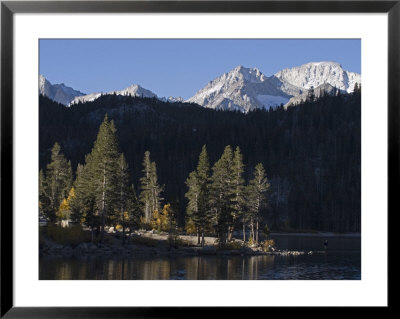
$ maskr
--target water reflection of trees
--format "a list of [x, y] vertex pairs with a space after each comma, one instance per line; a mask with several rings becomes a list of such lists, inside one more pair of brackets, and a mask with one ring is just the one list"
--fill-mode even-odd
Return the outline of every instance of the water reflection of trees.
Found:
[[253, 256], [249, 257], [237, 257], [233, 258], [229, 257], [198, 257], [186, 258], [182, 268], [187, 270], [187, 277], [184, 279], [195, 280], [213, 280], [217, 279], [226, 280], [240, 280], [259, 279], [259, 275], [258, 270], [261, 269], [272, 269], [274, 265], [274, 256]]
[[[82, 280], [87, 279], [112, 280], [167, 280], [171, 279], [202, 280], [249, 280], [260, 279], [259, 269], [264, 275], [266, 271], [274, 268], [274, 256], [196, 256], [192, 257], [145, 259], [98, 259], [54, 261], [41, 268], [41, 278], [48, 277], [61, 280], [76, 279]], [[46, 275], [47, 270], [51, 272]]]
[[263, 273], [268, 268], [273, 268], [274, 260], [273, 256], [227, 257], [213, 257], [205, 256], [203, 257], [198, 256], [194, 257], [172, 258], [136, 261], [128, 260], [109, 261], [108, 270], [108, 279], [123, 279], [158, 280], [178, 279], [195, 280], [213, 280], [217, 279], [226, 280], [250, 280], [259, 279], [259, 269], [263, 269]]
[[71, 263], [66, 262], [62, 262], [57, 269], [56, 274], [57, 278], [62, 279], [60, 280], [70, 279], [71, 277], [72, 270]]

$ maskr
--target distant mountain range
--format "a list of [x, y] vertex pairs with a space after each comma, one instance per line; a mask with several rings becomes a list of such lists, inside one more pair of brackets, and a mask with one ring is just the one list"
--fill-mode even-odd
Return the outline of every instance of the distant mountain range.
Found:
[[301, 66], [283, 70], [278, 72], [274, 76], [267, 77], [256, 68], [246, 68], [242, 66], [237, 67], [231, 71], [222, 75], [209, 83], [192, 97], [187, 101], [196, 103], [202, 106], [215, 109], [248, 111], [259, 108], [266, 108], [279, 106], [281, 104], [286, 106], [298, 103], [307, 98], [308, 92], [313, 87], [316, 98], [325, 92], [331, 95], [335, 88], [348, 93], [353, 91], [355, 83], [361, 83], [361, 75], [356, 73], [345, 71], [339, 63], [333, 62], [318, 62], [316, 63], [309, 63]]
[[129, 95], [134, 96], [144, 97], [155, 98], [159, 99], [165, 102], [167, 101], [172, 102], [183, 102], [184, 99], [181, 97], [172, 97], [164, 98], [166, 97], [159, 98], [156, 94], [151, 91], [144, 88], [137, 84], [134, 84], [125, 89], [117, 91], [111, 91], [104, 93], [94, 93], [86, 94], [66, 86], [65, 87], [65, 83], [52, 85], [43, 75], [39, 75], [39, 93], [46, 96], [55, 101], [64, 105], [69, 106], [81, 102], [81, 103], [93, 101], [99, 97], [103, 94]]
[[[146, 97], [152, 98], [153, 97], [157, 97], [158, 96], [151, 91], [143, 88], [140, 85], [134, 84], [125, 89], [118, 91], [111, 91], [106, 93], [106, 94], [127, 95]], [[93, 94], [89, 94], [75, 97], [70, 103], [71, 104], [75, 104], [81, 102], [85, 102], [92, 101], [102, 95], [102, 93], [91, 93]]]
[[[258, 69], [239, 66], [211, 81], [194, 95], [185, 102], [195, 103], [207, 108], [226, 110], [235, 110], [247, 113], [252, 110], [262, 108], [274, 108], [282, 104], [286, 107], [298, 103], [307, 98], [310, 89], [314, 89], [314, 94], [317, 98], [323, 94], [332, 94], [338, 90], [343, 93], [351, 93], [356, 83], [361, 84], [361, 74], [344, 70], [340, 64], [335, 62], [312, 62], [299, 66], [282, 70], [271, 76], [266, 76]], [[62, 84], [52, 84], [40, 74], [39, 83], [39, 92], [60, 103], [67, 105], [96, 100], [102, 93], [85, 94]], [[174, 102], [182, 102], [184, 98], [166, 97], [159, 98], [154, 92], [143, 88], [139, 84], [134, 84], [123, 90], [106, 92], [106, 94], [128, 95], [155, 98], [165, 101]]]

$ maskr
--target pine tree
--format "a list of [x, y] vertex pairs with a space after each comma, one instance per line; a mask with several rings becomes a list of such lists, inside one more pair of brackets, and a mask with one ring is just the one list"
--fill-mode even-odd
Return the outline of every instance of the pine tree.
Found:
[[[204, 237], [205, 230], [208, 228], [210, 221], [210, 166], [206, 146], [203, 144], [202, 150], [199, 156], [199, 160], [196, 171], [192, 172], [186, 182], [188, 187], [188, 191], [185, 195], [188, 200], [187, 213], [189, 218], [188, 223], [193, 223], [196, 229], [198, 240], [198, 244], [204, 245], [205, 242]], [[201, 243], [200, 240], [200, 235], [201, 237]]]
[[121, 154], [118, 160], [118, 175], [117, 173], [118, 190], [119, 222], [122, 226], [123, 234], [123, 244], [125, 244], [125, 233], [129, 216], [127, 211], [128, 207], [128, 202], [130, 194], [129, 193], [129, 176], [128, 165], [126, 162], [125, 155]]
[[40, 217], [47, 217], [50, 215], [51, 209], [50, 204], [50, 200], [47, 193], [47, 187], [46, 178], [44, 173], [42, 169], [39, 172], [39, 213]]
[[161, 207], [161, 202], [162, 200], [161, 195], [163, 187], [162, 187], [158, 184], [158, 180], [156, 164], [157, 163], [153, 162], [151, 163], [150, 176], [151, 196], [151, 203], [150, 207], [152, 212], [156, 211], [160, 211]]
[[54, 222], [56, 218], [56, 214], [63, 199], [67, 197], [72, 184], [72, 172], [71, 163], [66, 160], [64, 156], [61, 152], [61, 148], [59, 144], [55, 143], [52, 149], [51, 160], [50, 164], [47, 165], [45, 186], [45, 191], [46, 195], [49, 199], [49, 209], [47, 211], [49, 220]]
[[161, 194], [163, 189], [158, 183], [156, 164], [155, 162], [151, 162], [150, 157], [150, 152], [146, 151], [144, 155], [143, 166], [143, 175], [140, 179], [141, 186], [140, 187], [141, 192], [140, 195], [140, 202], [142, 203], [144, 212], [144, 218], [146, 223], [149, 223], [152, 216], [155, 211], [160, 212], [161, 202]]
[[152, 192], [151, 187], [151, 169], [150, 152], [146, 151], [144, 155], [144, 159], [142, 165], [143, 165], [143, 169], [142, 171], [143, 175], [140, 179], [140, 184], [141, 182], [140, 189], [140, 202], [141, 202], [143, 206], [144, 216], [144, 220], [147, 224], [149, 222], [152, 215], [151, 206], [151, 196]]
[[210, 210], [210, 167], [208, 155], [206, 145], [203, 145], [202, 150], [199, 156], [199, 160], [197, 168], [197, 178], [199, 185], [200, 190], [199, 203], [200, 231], [202, 239], [201, 243], [203, 247], [205, 243], [204, 237], [204, 233], [210, 224], [211, 211]]
[[234, 192], [232, 205], [233, 207], [232, 215], [233, 223], [230, 229], [229, 233], [228, 240], [231, 240], [235, 224], [238, 219], [242, 216], [244, 242], [245, 240], [245, 218], [244, 214], [245, 196], [245, 182], [243, 176], [244, 170], [243, 157], [239, 147], [237, 147], [234, 152], [232, 166], [232, 181], [233, 187], [232, 191]]
[[250, 223], [252, 234], [252, 240], [258, 245], [259, 226], [261, 219], [261, 213], [267, 202], [267, 193], [269, 189], [270, 185], [266, 176], [264, 168], [262, 164], [258, 163], [255, 168], [253, 178], [249, 183], [248, 188], [248, 207], [250, 214], [251, 223]]
[[113, 217], [113, 213], [118, 210], [117, 204], [119, 187], [117, 179], [118, 173], [118, 161], [119, 157], [118, 148], [118, 144], [116, 134], [116, 129], [113, 121], [109, 121], [106, 113], [104, 120], [100, 126], [96, 141], [90, 154], [87, 158], [88, 162], [87, 161], [88, 178], [93, 188], [93, 192], [95, 203], [95, 209], [98, 210], [100, 218], [100, 226], [101, 242], [103, 242], [104, 236], [104, 229], [107, 219], [108, 218]]
[[233, 197], [234, 192], [232, 191], [234, 187], [233, 184], [232, 167], [233, 155], [231, 146], [227, 145], [221, 157], [214, 165], [212, 169], [213, 170], [213, 174], [211, 178], [211, 192], [210, 203], [215, 216], [218, 236], [220, 246], [224, 246], [227, 240], [227, 235], [230, 225], [232, 225]]
[[196, 229], [198, 240], [198, 244], [200, 244], [200, 225], [199, 206], [200, 188], [197, 176], [197, 172], [193, 170], [189, 175], [188, 179], [186, 181], [186, 185], [188, 188], [188, 192], [184, 195], [188, 200], [188, 204], [186, 209], [187, 219], [187, 223], [193, 223]]
[[91, 228], [92, 242], [94, 241], [94, 231], [100, 227], [100, 218], [98, 209], [96, 209], [96, 189], [92, 183], [90, 174], [91, 170], [90, 164], [92, 166], [91, 154], [87, 154], [85, 158], [85, 165], [78, 164], [76, 174], [76, 178], [74, 183], [75, 195], [70, 204], [72, 222], [86, 225]]

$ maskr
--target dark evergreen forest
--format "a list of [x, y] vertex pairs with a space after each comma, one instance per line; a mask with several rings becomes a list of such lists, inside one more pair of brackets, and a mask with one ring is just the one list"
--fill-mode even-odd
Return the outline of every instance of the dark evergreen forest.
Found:
[[59, 143], [63, 152], [75, 171], [79, 162], [83, 164], [92, 147], [105, 114], [115, 122], [119, 144], [129, 166], [131, 182], [139, 189], [139, 180], [142, 174], [142, 164], [145, 151], [150, 151], [151, 159], [156, 162], [159, 183], [165, 187], [162, 195], [164, 204], [170, 203], [178, 213], [178, 221], [183, 227], [187, 203], [185, 182], [191, 172], [196, 169], [202, 146], [206, 144], [211, 166], [219, 159], [226, 145], [239, 146], [243, 156], [246, 182], [250, 179], [257, 163], [263, 163], [270, 185], [267, 208], [264, 213], [264, 220], [273, 230], [300, 231], [315, 230], [341, 232], [359, 232], [361, 225], [361, 105], [360, 92], [348, 95], [328, 96], [285, 109], [281, 107], [275, 110], [258, 110], [246, 114], [235, 112], [206, 109], [194, 104], [162, 102], [156, 99], [113, 95], [104, 95], [92, 102], [65, 107], [43, 96], [39, 96], [39, 169], [45, 169], [50, 160], [51, 150], [55, 142]]

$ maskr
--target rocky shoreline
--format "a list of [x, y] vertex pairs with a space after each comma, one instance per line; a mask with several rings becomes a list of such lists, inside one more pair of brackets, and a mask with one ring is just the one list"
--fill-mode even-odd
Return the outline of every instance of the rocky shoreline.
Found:
[[287, 256], [310, 255], [316, 253], [322, 253], [324, 252], [306, 251], [282, 251], [278, 250], [265, 252], [259, 247], [245, 247], [238, 249], [219, 249], [214, 246], [196, 247], [182, 247], [178, 248], [162, 247], [149, 247], [141, 245], [132, 244], [122, 245], [97, 244], [89, 243], [82, 243], [74, 247], [68, 245], [64, 246], [48, 241], [39, 248], [39, 257], [53, 256], [54, 257], [79, 257], [83, 256], [126, 257], [126, 258], [133, 257], [180, 256], [200, 256], [204, 255], [235, 256], [275, 255], [282, 256]]

